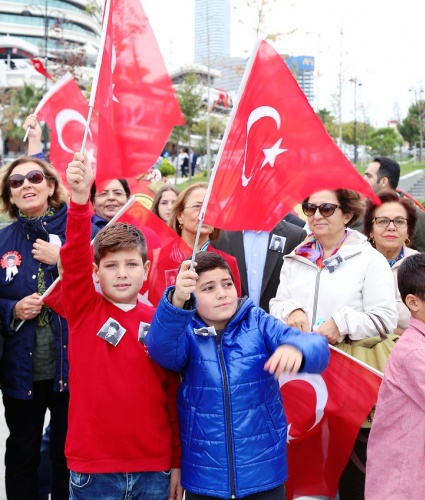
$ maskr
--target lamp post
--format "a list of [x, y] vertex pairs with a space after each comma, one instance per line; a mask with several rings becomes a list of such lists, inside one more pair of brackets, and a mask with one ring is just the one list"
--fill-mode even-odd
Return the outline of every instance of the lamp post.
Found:
[[[44, 11], [39, 5], [33, 4], [27, 5], [24, 9], [21, 14], [25, 16], [33, 16], [32, 10], [34, 9], [38, 10], [41, 14], [43, 18], [44, 24], [44, 65], [45, 69], [44, 82], [44, 93], [47, 93], [48, 85], [48, 41], [49, 21], [48, 0], [45, 0]], [[47, 157], [47, 149], [48, 135], [47, 126], [48, 125], [44, 124], [43, 136], [44, 148], [44, 152]]]
[[415, 88], [408, 89], [414, 92], [414, 100], [416, 108], [418, 115], [418, 121], [417, 126], [418, 124], [419, 138], [419, 162], [422, 162], [422, 156], [424, 137], [424, 129], [425, 107], [425, 103], [422, 99], [421, 96], [424, 90], [420, 88], [419, 90]]
[[354, 165], [356, 165], [358, 157], [357, 146], [357, 86], [361, 86], [363, 84], [355, 77], [349, 79], [349, 81], [354, 84], [354, 113], [353, 130], [353, 134], [354, 156]]

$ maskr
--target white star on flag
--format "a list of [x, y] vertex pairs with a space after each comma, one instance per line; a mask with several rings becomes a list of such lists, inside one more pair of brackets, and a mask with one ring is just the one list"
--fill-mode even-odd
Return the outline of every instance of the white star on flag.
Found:
[[272, 167], [274, 167], [274, 164], [277, 156], [282, 153], [287, 151], [287, 149], [280, 149], [280, 145], [282, 141], [282, 138], [281, 138], [270, 148], [263, 149], [264, 154], [265, 158], [260, 168], [261, 169], [268, 163]]

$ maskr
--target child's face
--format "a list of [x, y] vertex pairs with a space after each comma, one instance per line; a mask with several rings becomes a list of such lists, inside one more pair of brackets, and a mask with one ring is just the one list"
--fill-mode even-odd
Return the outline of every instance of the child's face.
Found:
[[224, 328], [231, 317], [235, 314], [237, 307], [237, 292], [233, 282], [227, 270], [218, 268], [204, 272], [200, 274], [196, 284], [196, 289], [195, 294], [197, 301], [197, 311], [202, 320], [209, 326], [214, 326], [216, 330], [220, 330]]
[[137, 249], [123, 250], [113, 253], [109, 252], [101, 259], [98, 266], [94, 264], [95, 279], [100, 285], [103, 295], [112, 302], [127, 304], [135, 304], [137, 301], [137, 297], [143, 283], [147, 278], [150, 265], [150, 261], [144, 262]]

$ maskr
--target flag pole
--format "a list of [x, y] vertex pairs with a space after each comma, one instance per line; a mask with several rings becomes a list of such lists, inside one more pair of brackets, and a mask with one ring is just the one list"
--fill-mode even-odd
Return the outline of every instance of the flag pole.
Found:
[[105, 44], [110, 12], [111, 0], [106, 0], [102, 28], [101, 36], [98, 55], [91, 90], [89, 104], [89, 110], [81, 148], [81, 152], [84, 152], [89, 130], [97, 89]]
[[384, 374], [375, 368], [358, 359], [354, 357], [342, 350], [332, 345], [329, 345], [329, 348], [349, 358], [368, 370], [381, 378], [383, 378]]
[[250, 57], [247, 64], [238, 92], [234, 105], [232, 109], [226, 129], [216, 158], [215, 165], [212, 171], [204, 200], [198, 216], [198, 227], [190, 265], [190, 270], [193, 270], [194, 266], [196, 250], [205, 216], [206, 211], [208, 204], [219, 163], [231, 128], [243, 93], [257, 53], [260, 45], [261, 40], [257, 39], [255, 43]]

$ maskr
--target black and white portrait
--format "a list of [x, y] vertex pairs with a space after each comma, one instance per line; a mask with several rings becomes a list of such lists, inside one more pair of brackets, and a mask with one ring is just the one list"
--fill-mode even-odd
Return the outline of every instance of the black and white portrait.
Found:
[[101, 329], [97, 335], [115, 347], [117, 345], [125, 333], [126, 331], [117, 321], [110, 317], [107, 322], [103, 325]]
[[286, 240], [286, 238], [282, 236], [274, 234], [273, 233], [270, 241], [269, 250], [275, 251], [281, 253], [283, 253]]

